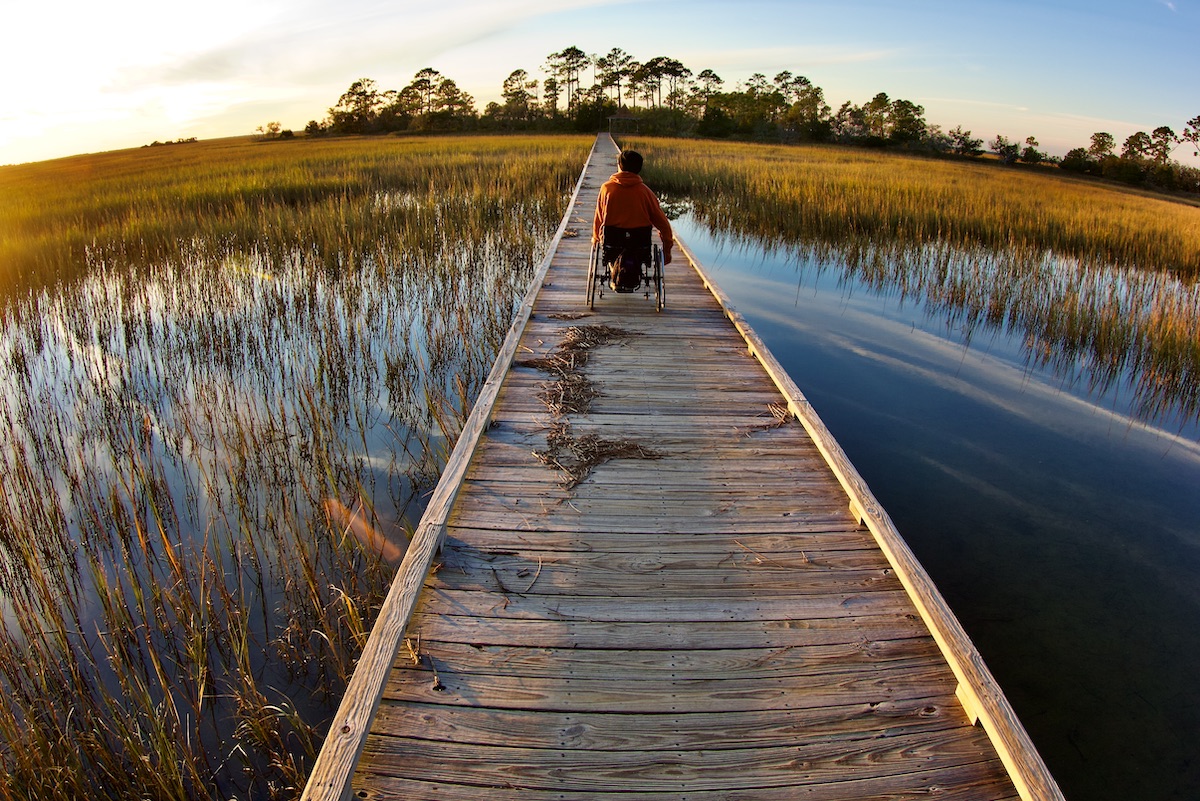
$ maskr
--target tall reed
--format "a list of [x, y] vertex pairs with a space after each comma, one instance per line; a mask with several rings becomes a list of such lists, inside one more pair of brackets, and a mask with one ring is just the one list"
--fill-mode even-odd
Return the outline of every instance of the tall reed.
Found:
[[[47, 164], [45, 175], [26, 167], [22, 180], [53, 197], [27, 190], [22, 231], [57, 230], [27, 210], [35, 198], [52, 218], [69, 207], [63, 239], [27, 237], [19, 251], [56, 274], [53, 282], [22, 272], [23, 288], [7, 297], [0, 325], [0, 600], [0, 798], [80, 798], [104, 789], [113, 796], [162, 798], [293, 797], [300, 786], [405, 546], [407, 531], [486, 372], [591, 143], [586, 137], [530, 141], [471, 139], [291, 143], [277, 148], [249, 143], [175, 147]], [[59, 188], [56, 175], [66, 168], [85, 185]]]

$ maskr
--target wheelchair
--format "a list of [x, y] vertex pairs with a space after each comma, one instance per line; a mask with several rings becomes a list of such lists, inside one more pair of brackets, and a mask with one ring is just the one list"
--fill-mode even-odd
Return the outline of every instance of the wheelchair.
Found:
[[657, 311], [661, 311], [665, 304], [665, 289], [663, 257], [660, 245], [651, 242], [650, 229], [621, 229], [609, 226], [605, 228], [603, 240], [593, 247], [590, 260], [586, 296], [588, 309], [593, 309], [596, 297], [603, 298], [606, 288], [621, 294], [642, 292], [648, 300], [653, 291]]

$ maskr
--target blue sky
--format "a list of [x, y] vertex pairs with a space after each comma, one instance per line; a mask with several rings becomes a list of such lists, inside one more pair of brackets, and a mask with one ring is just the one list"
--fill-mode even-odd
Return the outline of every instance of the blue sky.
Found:
[[[677, 58], [694, 72], [710, 67], [732, 88], [755, 72], [802, 74], [821, 86], [834, 109], [846, 100], [863, 103], [880, 91], [924, 105], [928, 121], [950, 128], [960, 124], [986, 140], [998, 133], [1019, 141], [1032, 134], [1052, 154], [1087, 145], [1092, 132], [1106, 130], [1121, 142], [1132, 132], [1167, 125], [1179, 132], [1200, 110], [1200, 0], [993, 0], [986, 2], [848, 0], [844, 2], [617, 0], [439, 0], [431, 2], [356, 0], [214, 0], [186, 5], [144, 0], [43, 0], [37, 3], [0, 0], [6, 31], [0, 61], [0, 164], [137, 146], [156, 140], [248, 134], [271, 120], [297, 130], [326, 111], [355, 79], [369, 76], [384, 89], [402, 89], [422, 67], [434, 67], [474, 96], [479, 108], [498, 97], [502, 80], [518, 67], [538, 77], [548, 54], [572, 45], [597, 55], [619, 46], [641, 61], [660, 54]], [[1175, 157], [1193, 163], [1182, 146]]]

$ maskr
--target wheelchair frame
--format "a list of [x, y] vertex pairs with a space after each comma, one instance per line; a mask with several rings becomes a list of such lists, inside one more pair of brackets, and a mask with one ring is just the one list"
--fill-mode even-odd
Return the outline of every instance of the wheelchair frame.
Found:
[[[650, 264], [644, 262], [640, 265], [641, 271], [641, 281], [637, 289], [630, 292], [642, 291], [647, 300], [653, 290], [657, 312], [665, 307], [665, 286], [664, 267], [661, 246], [654, 242], [650, 249]], [[604, 244], [602, 240], [594, 245], [591, 253], [586, 291], [586, 302], [589, 309], [593, 309], [597, 295], [603, 299], [605, 289], [609, 282], [611, 265], [603, 261]]]

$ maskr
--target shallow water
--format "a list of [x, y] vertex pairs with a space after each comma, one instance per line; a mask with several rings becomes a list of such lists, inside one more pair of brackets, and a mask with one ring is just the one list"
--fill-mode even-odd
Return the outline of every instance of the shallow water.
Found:
[[[194, 783], [224, 796], [262, 797], [298, 769], [335, 708], [368, 622], [382, 601], [404, 545], [406, 525], [418, 518], [467, 401], [483, 382], [531, 270], [533, 254], [523, 249], [505, 252], [498, 237], [457, 245], [433, 265], [383, 254], [337, 271], [298, 252], [288, 259], [230, 253], [222, 262], [153, 266], [141, 272], [118, 265], [4, 308], [0, 325], [0, 690], [35, 688], [35, 693], [0, 693], [0, 749], [35, 715], [25, 703], [50, 711], [38, 723], [56, 743], [84, 740], [114, 717], [130, 723], [85, 755], [133, 753], [197, 764]], [[86, 785], [90, 767], [47, 752], [46, 763]], [[41, 689], [38, 665], [69, 677], [56, 692]], [[39, 647], [46, 627], [68, 634]], [[165, 733], [156, 740], [141, 733], [160, 723]], [[150, 663], [165, 665], [147, 680], [140, 674]], [[9, 774], [0, 789], [21, 784]]]
[[1096, 395], [1078, 377], [1030, 367], [1022, 337], [978, 328], [970, 332], [918, 299], [846, 279], [837, 267], [715, 238], [686, 216], [674, 223], [679, 234], [758, 332], [828, 425], [946, 597], [1013, 704], [1068, 799], [1192, 799], [1200, 782], [1200, 693], [1195, 682], [1200, 643], [1200, 427], [1173, 422], [1139, 423], [1128, 411], [1137, 404], [1120, 384]]

